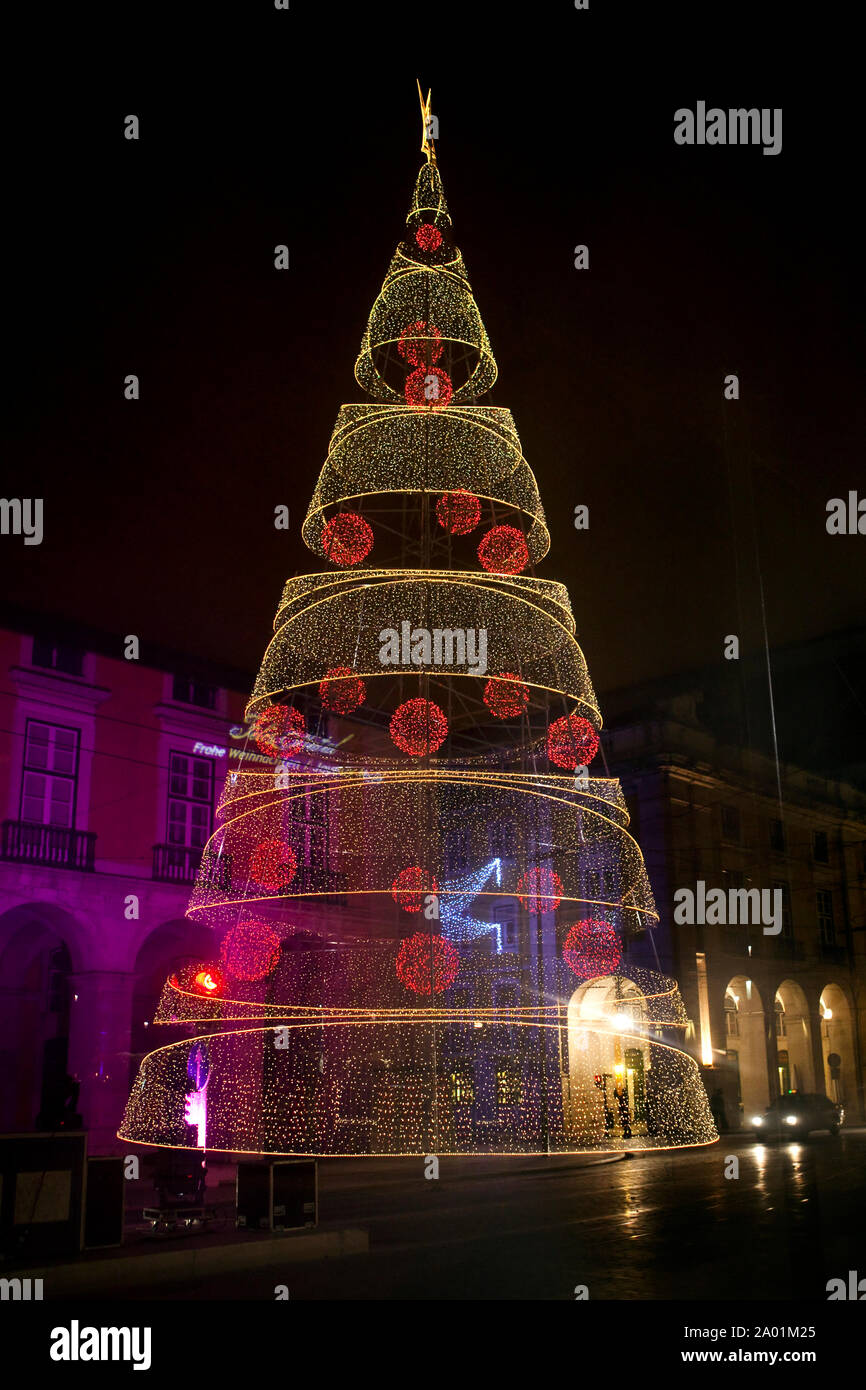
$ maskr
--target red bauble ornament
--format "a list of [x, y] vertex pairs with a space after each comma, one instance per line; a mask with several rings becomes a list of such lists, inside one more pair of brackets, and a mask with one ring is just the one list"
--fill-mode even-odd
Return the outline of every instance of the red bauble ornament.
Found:
[[221, 944], [221, 955], [227, 970], [234, 978], [245, 981], [254, 981], [262, 979], [274, 970], [280, 956], [280, 941], [273, 929], [265, 922], [252, 920], [240, 923], [228, 931]]
[[563, 768], [573, 769], [579, 766], [588, 766], [597, 753], [599, 742], [599, 738], [592, 724], [586, 719], [573, 712], [558, 719], [549, 727], [547, 741], [547, 754], [550, 761]]
[[516, 528], [509, 525], [495, 526], [485, 534], [478, 547], [478, 557], [483, 568], [489, 572], [509, 574], [516, 574], [521, 572], [529, 562], [529, 553], [524, 535]]
[[584, 919], [573, 924], [568, 931], [563, 948], [563, 958], [577, 977], [583, 980], [611, 974], [616, 970], [622, 955], [620, 940], [614, 927], [604, 920]]
[[423, 252], [429, 253], [439, 248], [443, 241], [442, 234], [434, 224], [422, 223], [415, 232], [415, 242]]
[[423, 867], [414, 865], [403, 869], [397, 875], [392, 884], [392, 898], [405, 911], [414, 913], [421, 910], [425, 896], [439, 892], [435, 876], [428, 876]]
[[304, 717], [299, 711], [284, 705], [271, 705], [256, 717], [254, 729], [254, 738], [262, 752], [269, 756], [276, 758], [288, 757], [298, 752], [303, 746], [306, 736], [306, 727]]
[[324, 526], [322, 533], [322, 543], [326, 557], [337, 565], [344, 566], [353, 566], [363, 561], [371, 550], [374, 542], [374, 535], [371, 527], [363, 517], [355, 513], [345, 512], [334, 515]]
[[278, 839], [267, 839], [257, 845], [251, 858], [250, 875], [254, 882], [270, 889], [284, 889], [288, 887], [296, 875], [298, 864], [297, 857], [292, 847]]
[[444, 529], [454, 535], [465, 535], [474, 530], [480, 520], [481, 508], [479, 499], [468, 490], [459, 489], [445, 493], [437, 502], [436, 509], [437, 520]]
[[562, 900], [563, 886], [558, 874], [547, 867], [533, 866], [522, 875], [517, 885], [517, 896], [525, 908], [531, 913], [541, 913], [555, 910]]
[[448, 722], [440, 707], [434, 702], [419, 697], [408, 700], [398, 707], [390, 721], [390, 733], [393, 742], [400, 750], [414, 757], [419, 757], [436, 751], [444, 741], [448, 732]]
[[407, 377], [404, 390], [406, 400], [409, 405], [434, 409], [446, 407], [450, 402], [453, 392], [452, 382], [447, 373], [435, 366], [420, 366]]
[[396, 973], [402, 984], [407, 988], [420, 995], [442, 992], [452, 984], [457, 975], [459, 966], [459, 956], [455, 947], [440, 935], [432, 936], [424, 932], [418, 932], [402, 942], [396, 959]]
[[441, 357], [443, 350], [440, 331], [435, 326], [424, 321], [416, 321], [402, 330], [398, 344], [398, 353], [404, 360], [417, 367], [436, 361]]
[[343, 667], [329, 669], [319, 687], [319, 695], [324, 708], [333, 713], [340, 714], [347, 714], [358, 708], [366, 698], [366, 685], [360, 677], [356, 677], [352, 668]]
[[483, 700], [495, 718], [504, 719], [518, 717], [526, 709], [529, 699], [529, 688], [519, 677], [512, 673], [504, 673], [500, 676], [492, 678], [486, 683]]

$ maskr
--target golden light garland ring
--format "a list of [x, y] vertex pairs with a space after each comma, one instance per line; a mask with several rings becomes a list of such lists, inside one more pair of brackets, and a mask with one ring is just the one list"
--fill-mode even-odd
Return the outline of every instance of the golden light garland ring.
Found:
[[306, 737], [306, 723], [300, 711], [283, 705], [276, 704], [270, 706], [257, 716], [254, 728], [254, 739], [261, 751], [265, 754], [274, 758], [289, 757], [301, 750]]
[[424, 904], [424, 897], [438, 892], [436, 876], [430, 876], [421, 866], [411, 865], [400, 871], [392, 882], [392, 897], [401, 909], [410, 913], [419, 912]]
[[529, 562], [529, 551], [523, 534], [515, 527], [508, 525], [500, 525], [490, 529], [482, 539], [478, 547], [477, 554], [482, 567], [489, 572], [503, 574], [519, 574]]
[[374, 534], [368, 522], [357, 513], [343, 512], [335, 515], [324, 525], [322, 533], [322, 545], [325, 556], [336, 564], [344, 567], [356, 565], [362, 562], [370, 552], [374, 543]]
[[[369, 317], [355, 368], [355, 377], [361, 387], [378, 400], [393, 401], [400, 398], [375, 365], [381, 354], [388, 352], [406, 323], [427, 317], [429, 305], [435, 302], [437, 322], [444, 340], [463, 350], [469, 375], [454, 390], [455, 403], [473, 400], [486, 393], [495, 383], [497, 371], [490, 344], [473, 297], [462, 257], [456, 248], [448, 252], [447, 263], [420, 262], [398, 246]], [[419, 170], [406, 227], [415, 228], [419, 222], [444, 226], [450, 223], [441, 183], [433, 165], [426, 164]]]
[[583, 717], [573, 712], [556, 720], [549, 728], [547, 738], [547, 753], [550, 761], [563, 768], [573, 769], [579, 766], [588, 766], [596, 755], [599, 745], [599, 737], [591, 723]]
[[409, 756], [418, 757], [438, 751], [448, 734], [448, 721], [442, 710], [435, 702], [416, 697], [405, 702], [397, 708], [390, 721], [390, 736], [396, 747]]
[[[255, 900], [266, 904], [265, 915], [283, 913], [285, 903], [275, 903], [243, 873], [254, 846], [263, 839], [284, 836], [295, 807], [312, 806], [311, 798], [328, 796], [331, 821], [350, 828], [343, 850], [352, 857], [340, 870], [340, 892], [356, 899], [363, 894], [390, 896], [394, 878], [410, 859], [448, 877], [461, 872], [466, 859], [481, 864], [489, 846], [486, 827], [497, 822], [497, 838], [509, 847], [509, 861], [520, 866], [506, 882], [515, 882], [523, 869], [541, 862], [557, 873], [572, 915], [595, 916], [617, 906], [617, 923], [629, 936], [657, 918], [640, 848], [627, 830], [628, 818], [618, 783], [593, 779], [586, 791], [575, 788], [573, 776], [474, 771], [407, 758], [408, 767], [391, 767], [371, 778], [369, 768], [300, 768], [287, 787], [275, 788], [273, 773], [239, 778], [235, 801], [206, 849], [188, 911], [223, 929], [237, 920], [237, 908], [253, 909]], [[281, 896], [327, 899], [336, 879], [311, 865], [311, 872]], [[597, 890], [587, 891], [586, 869], [608, 870], [601, 907]], [[544, 819], [552, 849], [539, 862], [537, 844], [539, 815]], [[448, 838], [459, 826], [462, 860], [449, 859]], [[229, 880], [218, 868], [228, 863], [236, 867]], [[498, 885], [488, 884], [481, 895], [497, 896]], [[340, 922], [333, 920], [334, 933], [341, 935]]]
[[492, 678], [486, 683], [483, 698], [485, 704], [495, 717], [502, 720], [517, 717], [527, 708], [529, 700], [529, 688], [515, 673], [506, 672], [499, 676]]
[[440, 358], [444, 349], [439, 331], [435, 326], [424, 321], [416, 321], [402, 330], [398, 344], [398, 354], [405, 361], [416, 367], [435, 362]]
[[512, 512], [511, 522], [523, 529], [532, 560], [538, 562], [549, 549], [549, 538], [535, 478], [524, 456], [510, 412], [501, 407], [455, 404], [453, 397], [447, 410], [422, 411], [405, 403], [385, 405], [368, 402], [341, 406], [324, 463], [302, 525], [303, 543], [320, 555], [322, 522], [336, 511], [349, 510], [369, 516], [368, 507], [382, 505], [373, 499], [392, 493], [442, 493], [461, 488]]
[[[565, 709], [576, 709], [597, 727], [601, 722], [583, 654], [573, 637], [571, 615], [561, 610], [548, 586], [534, 587], [529, 577], [496, 575], [477, 569], [469, 571], [362, 568], [354, 571], [333, 571], [312, 583], [289, 590], [291, 601], [280, 606], [275, 623], [276, 632], [266, 652], [246, 711], [252, 720], [265, 701], [288, 698], [301, 687], [318, 689], [329, 670], [351, 664], [357, 676], [365, 681], [382, 674], [382, 631], [401, 619], [432, 634], [458, 632], [453, 650], [461, 648], [460, 632], [485, 629], [488, 673], [514, 670], [516, 631], [520, 639], [521, 675], [535, 699], [548, 704], [550, 721]], [[480, 703], [486, 679], [465, 662], [450, 667], [454, 678], [473, 678], [465, 693]], [[434, 658], [426, 662], [421, 651], [412, 656], [438, 680], [442, 674]], [[548, 730], [540, 724], [533, 733], [543, 746]], [[346, 652], [346, 632], [355, 634], [349, 659]], [[562, 697], [550, 703], [549, 694]], [[440, 699], [432, 687], [428, 694]]]
[[280, 939], [267, 923], [253, 920], [240, 923], [228, 931], [221, 944], [220, 951], [226, 970], [235, 979], [252, 982], [262, 979], [273, 972], [279, 959], [281, 947]]
[[551, 618], [573, 639], [577, 626], [566, 590], [562, 584], [529, 575], [507, 576], [483, 573], [477, 570], [396, 568], [370, 568], [358, 573], [330, 571], [296, 576], [286, 582], [274, 623], [275, 632], [291, 617], [314, 609], [321, 599], [329, 600], [346, 591], [360, 591], [374, 584], [379, 590], [396, 581], [404, 592], [406, 583], [443, 584], [457, 583], [463, 587], [508, 600], [518, 599], [522, 606], [514, 612], [528, 611], [530, 617]]
[[262, 841], [254, 849], [250, 864], [250, 875], [254, 882], [269, 889], [284, 889], [289, 887], [296, 875], [298, 864], [297, 857], [292, 847], [280, 839], [271, 838]]
[[446, 493], [436, 504], [436, 515], [439, 525], [451, 534], [462, 536], [471, 533], [478, 524], [481, 514], [480, 501], [475, 494], [465, 489], [456, 489]]
[[563, 895], [563, 885], [558, 873], [544, 866], [533, 866], [522, 874], [517, 887], [517, 896], [525, 908], [532, 913], [541, 913], [553, 911], [560, 905]]
[[568, 931], [563, 947], [563, 958], [578, 979], [584, 980], [613, 974], [620, 962], [622, 954], [621, 943], [614, 927], [604, 920], [587, 918], [573, 924]]
[[[194, 989], [180, 990], [176, 973], [166, 980], [154, 1019], [159, 1025], [181, 1021], [259, 1020], [264, 1023], [271, 1019], [347, 1020], [361, 1023], [393, 1017], [418, 1021], [424, 1018], [460, 1023], [479, 1019], [505, 1023], [516, 1017], [540, 1024], [548, 1020], [561, 1020], [561, 1004], [537, 1002], [525, 1005], [506, 1004], [500, 1007], [459, 1006], [444, 1008], [437, 1004], [429, 1011], [419, 1010], [416, 1005], [408, 1006], [391, 990], [389, 1004], [370, 1007], [349, 1003], [330, 1005], [253, 1000], [222, 996], [213, 998]], [[643, 1021], [648, 1026], [685, 1030], [691, 1025], [675, 980], [631, 965], [623, 983], [638, 988], [645, 1011]], [[463, 964], [477, 971], [482, 965], [495, 972], [489, 954], [476, 955], [464, 945]], [[393, 948], [383, 946], [377, 967], [391, 979], [396, 952]], [[571, 976], [562, 971], [563, 986], [568, 989]]]
[[405, 987], [420, 995], [444, 992], [456, 979], [459, 968], [459, 955], [453, 944], [441, 936], [419, 931], [402, 942], [395, 965], [396, 974]]
[[[494, 1050], [514, 1065], [521, 1090], [519, 1108], [501, 1134], [491, 1133], [489, 1121], [475, 1116], [465, 1129], [459, 1120], [468, 1113], [456, 1095], [437, 1084], [437, 1068], [419, 1076], [417, 1058], [443, 1036], [430, 994], [420, 1023], [381, 1017], [364, 1024], [315, 1020], [287, 1024], [293, 1045], [274, 1053], [274, 1067], [262, 1070], [262, 1054], [273, 1047], [273, 1024], [190, 1038], [158, 1048], [143, 1059], [118, 1133], [131, 1142], [196, 1151], [197, 1136], [186, 1120], [190, 1056], [203, 1044], [209, 1057], [208, 1147], [211, 1151], [294, 1156], [407, 1156], [428, 1153], [505, 1155], [679, 1149], [714, 1143], [718, 1139], [696, 1060], [680, 1048], [587, 1019], [578, 1028], [588, 1045], [585, 1063], [571, 1073], [571, 1107], [553, 1128], [543, 1092], [551, 1093], [553, 1079], [538, 1066], [540, 1053], [559, 1053], [559, 1046], [539, 1048], [539, 1037], [562, 1043], [562, 1022], [505, 1023], [475, 1030], [462, 1025], [461, 1053], [471, 1069]], [[593, 1072], [612, 1070], [616, 1040], [645, 1051], [645, 1076], [653, 1078], [652, 1127], [632, 1125], [632, 1134], [609, 1130]], [[372, 1071], [376, 1077], [363, 1098], [360, 1126], [352, 1123], [342, 1099]], [[400, 1060], [382, 1069], [383, 1056]], [[255, 1109], [242, 1099], [255, 1096]], [[326, 1069], [319, 1065], [326, 1049]]]
[[345, 715], [354, 711], [364, 703], [367, 694], [365, 682], [349, 667], [336, 667], [328, 670], [319, 687], [319, 694], [323, 707], [332, 713]]
[[410, 406], [434, 409], [443, 409], [449, 405], [453, 394], [453, 385], [448, 374], [440, 368], [433, 366], [420, 366], [406, 378], [404, 392], [406, 401]]

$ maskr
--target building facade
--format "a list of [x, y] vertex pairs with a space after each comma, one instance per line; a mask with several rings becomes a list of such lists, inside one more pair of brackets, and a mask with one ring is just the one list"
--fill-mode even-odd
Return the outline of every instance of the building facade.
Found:
[[[608, 761], [621, 777], [632, 815], [632, 830], [641, 843], [660, 912], [660, 928], [639, 949], [658, 951], [662, 969], [678, 978], [691, 1022], [692, 1044], [710, 1094], [721, 1089], [729, 1126], [747, 1125], [776, 1096], [791, 1090], [826, 1094], [844, 1106], [847, 1122], [864, 1120], [864, 1055], [866, 1036], [866, 794], [854, 787], [789, 765], [780, 767], [761, 753], [723, 743], [699, 720], [697, 691], [659, 700], [650, 715], [614, 719], [604, 738]], [[760, 916], [760, 891], [764, 904], [779, 908], [779, 921]], [[715, 911], [709, 905], [710, 892], [721, 889]]]
[[[152, 1021], [166, 978], [187, 964], [215, 958], [214, 933], [184, 916], [225, 770], [247, 749], [243, 711], [250, 682], [240, 673], [188, 669], [179, 659], [126, 660], [121, 643], [61, 638], [36, 622], [0, 630], [0, 794], [4, 809], [0, 851], [0, 1132], [84, 1123], [92, 1152], [121, 1151], [116, 1133], [141, 1057], [164, 1040], [153, 1035]], [[545, 1125], [568, 1128], [583, 1013], [640, 1008], [640, 971], [659, 971], [678, 979], [688, 1015], [687, 1046], [701, 1065], [707, 1091], [722, 1091], [728, 1124], [736, 1128], [786, 1089], [824, 1092], [844, 1104], [849, 1121], [864, 1119], [863, 1057], [866, 1046], [866, 796], [848, 785], [784, 767], [780, 808], [775, 765], [756, 753], [723, 745], [698, 719], [695, 698], [687, 694], [659, 703], [650, 716], [614, 719], [604, 739], [608, 764], [621, 779], [660, 910], [659, 928], [627, 940], [617, 1001], [597, 1000], [590, 985], [560, 996], [561, 1039], [550, 1041]], [[454, 1106], [455, 1123], [519, 1127], [528, 1099], [521, 1094], [517, 1027], [513, 1046], [489, 1056], [481, 1034], [469, 1033], [443, 1062], [443, 1104]], [[491, 896], [481, 912], [499, 925], [490, 936], [490, 1008], [514, 1005], [544, 977], [552, 987], [559, 949], [553, 917], [532, 918], [517, 899]], [[340, 831], [310, 799], [292, 830], [301, 873], [339, 893]], [[767, 934], [761, 921], [674, 921], [681, 889], [694, 894], [693, 920], [700, 917], [700, 884], [750, 907], [757, 889], [780, 893], [780, 931]], [[632, 1121], [642, 1118], [644, 1074], [638, 1047], [618, 1061], [626, 1076]], [[297, 940], [322, 936], [322, 909], [299, 900], [291, 912]], [[487, 893], [510, 851], [493, 837], [469, 857], [488, 866]], [[367, 936], [371, 928], [350, 900], [332, 903]], [[392, 922], [378, 921], [376, 933], [397, 936], [406, 926], [395, 906]], [[517, 967], [520, 942], [537, 978], [524, 981]], [[614, 1056], [593, 1066], [614, 1073]]]
[[61, 636], [36, 620], [0, 631], [0, 801], [4, 810], [0, 848], [0, 1132], [85, 1124], [92, 1153], [119, 1149], [115, 1134], [140, 1057], [158, 1043], [148, 1037], [154, 1008], [167, 974], [197, 956], [213, 957], [212, 934], [185, 919], [187, 901], [227, 762], [238, 753], [246, 692], [228, 687], [228, 676], [200, 668], [190, 675], [181, 662], [157, 664], [124, 657], [125, 639], [99, 641]]

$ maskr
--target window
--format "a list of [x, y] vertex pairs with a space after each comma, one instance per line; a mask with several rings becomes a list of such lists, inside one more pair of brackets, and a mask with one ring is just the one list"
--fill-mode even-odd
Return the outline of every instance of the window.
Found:
[[22, 821], [71, 829], [74, 822], [78, 763], [78, 749], [79, 731], [72, 729], [28, 720], [26, 727], [20, 817]]
[[497, 1105], [503, 1107], [516, 1107], [522, 1104], [522, 1089], [520, 1076], [514, 1068], [506, 1065], [498, 1068], [496, 1072], [496, 1097]]
[[828, 946], [836, 945], [836, 934], [834, 916], [832, 891], [823, 890], [818, 892], [816, 896], [817, 906], [817, 913], [821, 944]]
[[83, 666], [83, 653], [68, 645], [54, 642], [50, 639], [34, 637], [33, 641], [32, 664], [38, 666], [81, 677]]
[[67, 1011], [69, 1003], [69, 977], [72, 967], [67, 947], [63, 945], [50, 951], [48, 955], [46, 990], [48, 1012], [62, 1014]]
[[193, 678], [175, 674], [173, 682], [173, 700], [203, 708], [216, 709], [217, 688], [204, 682]]
[[727, 993], [724, 1003], [726, 1023], [726, 1035], [729, 1037], [739, 1037], [739, 1024], [737, 1003], [731, 995]]
[[210, 835], [211, 823], [213, 778], [213, 765], [209, 759], [201, 759], [178, 753], [171, 753], [170, 760], [167, 839], [170, 845], [202, 848]]
[[504, 952], [514, 952], [518, 950], [519, 944], [518, 930], [516, 912], [516, 906], [512, 904], [503, 904], [496, 907], [494, 915], [500, 926], [500, 949]]
[[474, 1085], [471, 1071], [465, 1070], [460, 1070], [452, 1073], [450, 1078], [451, 1088], [451, 1099], [454, 1104], [470, 1104], [474, 1099]]
[[300, 862], [308, 866], [327, 867], [326, 841], [327, 819], [327, 793], [308, 791], [302, 796], [294, 796], [290, 804], [290, 812], [292, 828], [291, 842]]
[[817, 863], [829, 864], [829, 856], [828, 837], [826, 831], [813, 831], [813, 858]]
[[784, 881], [772, 880], [772, 890], [781, 892], [782, 918], [780, 935], [790, 937], [792, 928], [790, 889], [789, 884]]
[[728, 842], [739, 843], [741, 838], [740, 812], [738, 807], [728, 804], [722, 804], [721, 812], [722, 838]]
[[783, 821], [777, 818], [770, 821], [770, 846], [773, 853], [782, 854], [786, 854], [786, 836]]
[[777, 1052], [777, 1061], [778, 1065], [777, 1070], [780, 1094], [785, 1095], [791, 1091], [791, 1084], [789, 1055], [787, 1050], [781, 1050]]
[[782, 1002], [777, 998], [774, 1005], [775, 1021], [775, 1033], [776, 1037], [786, 1037], [786, 1031], [785, 1012]]
[[732, 1069], [736, 1078], [737, 1088], [737, 1102], [738, 1106], [742, 1107], [742, 1091], [738, 1052], [730, 1050], [726, 1052], [726, 1059], [729, 1065]]

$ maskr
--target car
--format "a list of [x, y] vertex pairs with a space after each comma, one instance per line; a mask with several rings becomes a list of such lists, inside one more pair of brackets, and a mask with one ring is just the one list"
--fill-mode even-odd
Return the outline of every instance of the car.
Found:
[[762, 1116], [754, 1116], [751, 1121], [751, 1127], [756, 1137], [764, 1139], [787, 1139], [803, 1138], [813, 1131], [828, 1130], [832, 1136], [838, 1135], [844, 1116], [843, 1108], [825, 1096], [798, 1092], [791, 1092], [774, 1100]]

